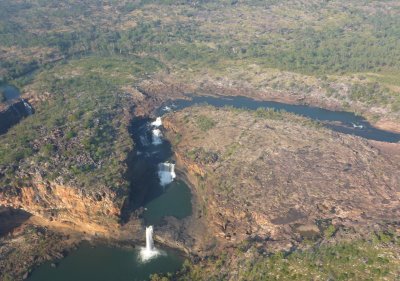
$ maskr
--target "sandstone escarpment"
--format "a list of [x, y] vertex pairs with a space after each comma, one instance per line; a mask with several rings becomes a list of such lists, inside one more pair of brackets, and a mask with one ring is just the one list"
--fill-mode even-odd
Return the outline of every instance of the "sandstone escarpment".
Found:
[[117, 226], [122, 202], [122, 198], [118, 198], [116, 193], [107, 190], [95, 192], [85, 192], [85, 190], [74, 187], [61, 185], [44, 181], [36, 180], [27, 185], [16, 188], [14, 187], [5, 188], [2, 193], [0, 199], [0, 205], [24, 210], [30, 213], [47, 219], [51, 221], [58, 221], [69, 225], [72, 227], [81, 227], [83, 224], [85, 229], [90, 232], [107, 233]]
[[399, 202], [399, 166], [396, 155], [400, 154], [400, 147], [394, 144], [392, 154], [382, 152], [378, 146], [361, 138], [335, 133], [303, 118], [283, 113], [260, 114], [235, 110], [222, 109], [218, 110], [210, 107], [196, 107], [169, 115], [164, 121], [164, 125], [168, 130], [168, 136], [174, 146], [179, 166], [186, 170], [196, 192], [202, 200], [204, 212], [214, 234], [228, 241], [236, 243], [248, 238], [288, 242], [312, 235], [321, 235], [330, 224], [335, 228], [348, 227], [359, 230], [385, 223], [395, 223], [400, 215]]

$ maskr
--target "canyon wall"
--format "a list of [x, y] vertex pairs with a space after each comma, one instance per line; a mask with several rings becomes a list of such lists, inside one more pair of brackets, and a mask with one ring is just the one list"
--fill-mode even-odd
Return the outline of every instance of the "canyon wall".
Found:
[[75, 228], [79, 228], [92, 234], [104, 234], [108, 233], [117, 227], [123, 198], [117, 196], [117, 194], [109, 190], [87, 193], [84, 189], [80, 189], [75, 187], [61, 185], [36, 179], [28, 185], [16, 187], [5, 188], [0, 197], [0, 205], [24, 210], [29, 213], [46, 219], [50, 221], [57, 221]]

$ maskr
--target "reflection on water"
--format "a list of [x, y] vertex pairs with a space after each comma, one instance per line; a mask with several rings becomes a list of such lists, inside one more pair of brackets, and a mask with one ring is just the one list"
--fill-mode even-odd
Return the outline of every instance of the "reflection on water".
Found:
[[143, 215], [145, 220], [146, 224], [159, 224], [164, 216], [173, 216], [179, 219], [185, 218], [192, 213], [191, 196], [191, 192], [188, 186], [182, 181], [177, 181], [173, 182], [167, 186], [165, 192], [158, 197], [149, 202], [145, 206], [145, 211]]

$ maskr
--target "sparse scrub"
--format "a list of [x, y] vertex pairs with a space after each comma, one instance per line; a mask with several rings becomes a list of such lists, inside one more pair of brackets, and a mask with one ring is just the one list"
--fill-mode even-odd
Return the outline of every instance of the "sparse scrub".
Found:
[[207, 131], [214, 127], [216, 125], [216, 121], [206, 116], [202, 115], [201, 115], [196, 118], [196, 122], [199, 128], [203, 131]]

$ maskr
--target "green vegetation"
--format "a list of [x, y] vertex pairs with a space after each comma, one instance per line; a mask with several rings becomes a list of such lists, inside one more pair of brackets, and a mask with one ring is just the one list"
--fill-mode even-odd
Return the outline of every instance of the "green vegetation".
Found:
[[[123, 179], [126, 157], [133, 144], [127, 130], [127, 112], [133, 105], [125, 92], [144, 79], [166, 78], [178, 82], [203, 85], [202, 78], [236, 88], [236, 81], [247, 82], [256, 89], [265, 88], [301, 96], [314, 94], [338, 101], [350, 111], [355, 103], [365, 108], [380, 107], [384, 109], [377, 119], [387, 113], [400, 119], [400, 10], [396, 1], [353, 1], [335, 0], [329, 1], [227, 0], [217, 1], [167, 0], [113, 1], [37, 0], [25, 1], [3, 0], [0, 4], [0, 82], [9, 81], [21, 87], [24, 92], [33, 94], [38, 101], [35, 105], [35, 114], [27, 118], [0, 137], [0, 192], [22, 185], [40, 168], [40, 175], [46, 180], [63, 182], [80, 188], [95, 189], [104, 186], [115, 189], [125, 189], [128, 185]], [[280, 253], [266, 258], [246, 243], [238, 249], [240, 266], [236, 268], [241, 280], [258, 280], [261, 276], [268, 280], [303, 280], [318, 276], [324, 280], [392, 278], [398, 263], [392, 251], [394, 234], [381, 232], [375, 235], [373, 242], [363, 240], [353, 244], [342, 243], [296, 252], [286, 256]], [[222, 270], [230, 260], [230, 256], [221, 256], [206, 266], [214, 269], [211, 273], [196, 265], [185, 264], [181, 280], [222, 280], [227, 273]], [[281, 111], [261, 109], [254, 112], [256, 118], [276, 120], [300, 121], [305, 125], [318, 129], [319, 123]], [[201, 163], [210, 163], [220, 156], [217, 151], [190, 150], [187, 156]], [[205, 116], [198, 116], [195, 123], [204, 132], [216, 127], [217, 121]], [[224, 157], [229, 157], [240, 150], [240, 144], [235, 142], [225, 149]], [[324, 238], [329, 239], [337, 230], [331, 225], [324, 230]], [[233, 187], [227, 183], [220, 187], [230, 193]], [[253, 250], [254, 260], [243, 256]], [[173, 144], [178, 144], [182, 137], [176, 134]], [[154, 275], [154, 281], [169, 278]], [[4, 93], [0, 92], [0, 103], [5, 101]]]
[[116, 188], [123, 188], [127, 185], [122, 179], [127, 151], [133, 146], [126, 127], [128, 120], [121, 120], [124, 109], [128, 108], [131, 102], [127, 96], [123, 94], [123, 87], [135, 83], [138, 79], [159, 70], [164, 66], [155, 59], [147, 57], [132, 57], [129, 61], [119, 56], [100, 57], [96, 56], [89, 56], [81, 59], [72, 60], [68, 62], [43, 71], [32, 80], [30, 87], [37, 93], [52, 93], [45, 101], [35, 107], [35, 114], [31, 116], [12, 128], [6, 135], [0, 136], [0, 170], [4, 168], [6, 176], [0, 179], [6, 185], [13, 185], [15, 180], [12, 171], [12, 166], [17, 163], [24, 169], [30, 171], [32, 163], [40, 167], [46, 167], [45, 179], [53, 180], [61, 177], [64, 181], [76, 185], [91, 187], [101, 184], [105, 186]]
[[276, 110], [272, 108], [258, 108], [254, 113], [255, 117], [263, 119], [276, 120], [282, 120], [299, 122], [303, 125], [309, 127], [311, 127], [315, 129], [319, 129], [323, 127], [321, 123], [317, 121], [307, 118], [301, 117], [295, 114], [287, 112], [284, 110]]
[[106, 75], [100, 75], [86, 71], [78, 76], [60, 76], [70, 71], [74, 63], [72, 63], [41, 74], [32, 86], [39, 92], [51, 91], [52, 96], [35, 109], [36, 113], [12, 128], [8, 133], [0, 137], [0, 168], [6, 171], [5, 177], [1, 178], [3, 186], [14, 185], [15, 179], [12, 172], [12, 166], [18, 162], [22, 170], [28, 171], [35, 167], [46, 167], [44, 177], [50, 180], [61, 177], [66, 182], [89, 188], [101, 185], [113, 188], [125, 188], [126, 184], [122, 179], [124, 168], [123, 162], [132, 144], [126, 128], [127, 124], [120, 121], [124, 109], [121, 105], [129, 105], [129, 101], [121, 94], [118, 87], [119, 81], [104, 78]]
[[393, 111], [400, 111], [400, 94], [395, 93], [375, 82], [376, 83], [353, 84], [350, 90], [350, 96], [349, 94], [350, 99], [354, 101], [359, 101], [371, 105], [381, 104], [390, 105]]
[[240, 144], [238, 142], [234, 142], [228, 146], [227, 147], [225, 152], [224, 155], [225, 158], [229, 157], [235, 153], [240, 147]]
[[196, 148], [189, 151], [188, 150], [187, 157], [194, 161], [198, 163], [206, 164], [213, 163], [217, 161], [219, 157], [218, 153], [214, 151], [206, 150], [203, 148]]
[[[194, 265], [186, 262], [177, 280], [223, 280], [231, 276], [232, 271], [236, 271], [235, 280], [326, 280], [330, 279], [335, 280], [394, 280], [398, 277], [400, 265], [398, 257], [399, 245], [397, 240], [392, 237], [389, 241], [376, 243], [370, 241], [360, 240], [349, 242], [342, 242], [314, 247], [310, 249], [298, 251], [288, 254], [278, 253], [268, 256], [257, 253], [256, 249], [246, 247], [246, 252], [236, 251], [234, 259], [227, 259], [225, 255], [212, 260], [207, 261], [209, 268], [202, 265]], [[226, 262], [235, 260], [234, 264]]]
[[[62, 6], [53, 1], [42, 1], [36, 0], [26, 4], [4, 1], [0, 5], [0, 41], [4, 47], [15, 46], [32, 50], [33, 54], [44, 53], [49, 57], [72, 56], [93, 53], [130, 56], [134, 54], [145, 53], [163, 57], [167, 61], [193, 67], [209, 67], [218, 68], [220, 63], [226, 60], [242, 60], [256, 62], [266, 66], [305, 73], [330, 73], [379, 71], [386, 69], [400, 71], [400, 51], [398, 47], [400, 22], [395, 5], [387, 3], [395, 12], [391, 13], [370, 1], [351, 3], [339, 0], [326, 2], [314, 1], [307, 3], [288, 1], [283, 4], [278, 1], [239, 1], [233, 4], [228, 1], [201, 1], [194, 7], [190, 1], [141, 1], [133, 3], [126, 1], [108, 3], [115, 13], [105, 12], [102, 5], [94, 1], [68, 1]], [[14, 77], [28, 72], [44, 63], [33, 55], [31, 59], [11, 59], [2, 61], [2, 67], [9, 70], [8, 77]], [[180, 19], [160, 18], [159, 13], [173, 9]], [[283, 22], [271, 26], [266, 33], [262, 28], [263, 23], [269, 23], [272, 15]], [[255, 18], [256, 22], [252, 22], [239, 17], [243, 13]], [[215, 28], [220, 22], [232, 19], [222, 28]], [[376, 13], [368, 13], [364, 8], [365, 4]], [[85, 15], [83, 22], [76, 20], [80, 15]], [[34, 30], [42, 30], [40, 36], [35, 36]], [[159, 11], [153, 8], [154, 3], [159, 6]], [[203, 13], [212, 10], [219, 13]], [[210, 22], [203, 21], [209, 15]], [[41, 52], [31, 49], [42, 48]], [[103, 17], [94, 17], [100, 13]], [[136, 16], [128, 16], [133, 12]], [[117, 17], [117, 11], [122, 15]]]
[[[130, 80], [129, 74], [146, 77], [155, 71], [169, 74], [186, 82], [188, 78], [201, 77], [206, 73], [215, 80], [224, 77], [232, 80], [247, 79], [256, 87], [267, 85], [273, 89], [289, 91], [301, 94], [309, 94], [314, 90], [327, 89], [319, 94], [340, 100], [344, 107], [349, 101], [337, 87], [323, 87], [324, 81], [310, 82], [308, 78], [334, 77], [339, 84], [343, 80], [350, 84], [356, 83], [369, 88], [369, 83], [378, 83], [377, 87], [360, 91], [360, 87], [355, 86], [349, 94], [351, 101], [359, 101], [368, 109], [372, 103], [388, 109], [397, 117], [400, 107], [399, 86], [400, 61], [399, 36], [400, 20], [398, 8], [393, 0], [382, 3], [375, 1], [295, 1], [198, 1], [194, 6], [192, 1], [108, 1], [100, 3], [96, 1], [65, 1], [61, 4], [51, 0], [35, 0], [25, 3], [8, 0], [0, 2], [0, 48], [3, 53], [0, 63], [0, 79], [14, 80], [17, 85], [25, 85], [31, 82], [29, 74], [35, 75], [42, 70], [74, 58], [82, 59], [82, 71], [96, 72], [101, 75], [112, 71], [110, 78], [120, 85]], [[283, 70], [301, 74], [296, 81], [289, 77], [278, 77]], [[352, 81], [353, 73], [360, 73], [364, 81]], [[172, 9], [175, 16], [165, 16]]]
[[272, 108], [258, 108], [254, 113], [257, 118], [267, 119], [276, 120], [282, 120], [284, 119], [286, 114], [288, 114], [286, 111], [282, 110], [276, 110]]
[[329, 238], [333, 236], [335, 234], [336, 230], [335, 226], [331, 224], [324, 230], [324, 234], [325, 238]]
[[206, 116], [201, 115], [196, 118], [196, 122], [199, 128], [203, 131], [207, 131], [214, 127], [216, 124], [216, 122], [210, 118]]

